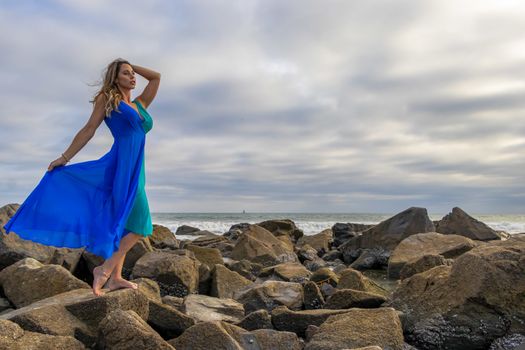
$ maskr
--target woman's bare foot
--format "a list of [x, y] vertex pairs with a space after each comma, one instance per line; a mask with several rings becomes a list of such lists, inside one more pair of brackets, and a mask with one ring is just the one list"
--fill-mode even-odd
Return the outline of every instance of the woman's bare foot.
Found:
[[126, 288], [137, 289], [138, 287], [136, 283], [129, 281], [126, 280], [122, 278], [115, 278], [111, 277], [108, 282], [108, 288], [112, 291], [118, 289]]
[[104, 272], [102, 266], [99, 266], [94, 268], [93, 273], [93, 293], [97, 296], [103, 295], [104, 293], [102, 290], [103, 287], [108, 280], [110, 276], [109, 274]]

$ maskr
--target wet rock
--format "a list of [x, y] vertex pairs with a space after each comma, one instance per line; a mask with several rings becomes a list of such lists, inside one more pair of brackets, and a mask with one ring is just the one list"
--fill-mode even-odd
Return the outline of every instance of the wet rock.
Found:
[[194, 227], [187, 225], [183, 225], [178, 227], [175, 234], [178, 235], [189, 235], [193, 233], [201, 231], [199, 228]]

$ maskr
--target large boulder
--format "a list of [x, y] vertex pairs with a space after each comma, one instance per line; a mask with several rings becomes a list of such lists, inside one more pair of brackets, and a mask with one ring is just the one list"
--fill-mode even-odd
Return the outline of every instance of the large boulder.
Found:
[[148, 237], [152, 245], [156, 248], [163, 249], [163, 248], [178, 249], [179, 247], [179, 242], [176, 238], [172, 231], [168, 228], [164, 226], [156, 224], [153, 224], [153, 230], [152, 235]]
[[333, 234], [332, 229], [326, 229], [321, 232], [314, 235], [303, 235], [297, 242], [297, 246], [300, 247], [307, 244], [316, 250], [318, 255], [321, 256], [330, 250], [331, 245], [333, 240]]
[[256, 225], [251, 225], [240, 237], [236, 243], [231, 253], [231, 257], [236, 260], [246, 259], [252, 262], [259, 263], [265, 266], [269, 266], [291, 261], [294, 262], [298, 260], [297, 256], [289, 246], [284, 242], [278, 239], [271, 233], [267, 230]]
[[90, 347], [96, 342], [96, 331], [77, 318], [72, 314], [62, 305], [56, 304], [40, 307], [32, 308], [26, 312], [20, 313], [8, 319], [20, 325], [24, 330], [34, 332], [51, 335], [68, 336], [73, 337], [81, 341], [85, 346]]
[[245, 316], [245, 311], [242, 304], [232, 299], [222, 299], [204, 295], [191, 294], [185, 297], [181, 309], [184, 313], [199, 322], [223, 321], [234, 322], [238, 322]]
[[395, 249], [390, 256], [388, 264], [388, 277], [394, 279], [399, 278], [401, 269], [409, 262], [414, 261], [425, 255], [441, 255], [445, 258], [454, 258], [468, 251], [477, 246], [475, 242], [466, 237], [452, 234], [446, 235], [434, 232], [422, 233], [413, 235], [403, 240]]
[[178, 350], [217, 350], [221, 349], [236, 350], [243, 350], [242, 346], [229, 334], [225, 323], [220, 321], [213, 322], [200, 322], [189, 328], [180, 336], [174, 339], [168, 341], [172, 346]]
[[331, 316], [322, 324], [309, 342], [305, 345], [305, 350], [335, 350], [356, 348], [375, 345], [379, 346], [384, 349], [398, 350], [402, 350], [404, 345], [403, 332], [400, 320], [396, 311], [392, 308], [366, 309], [354, 308], [345, 313]]
[[334, 240], [333, 245], [337, 247], [344, 243], [349, 239], [358, 236], [361, 232], [365, 231], [374, 226], [375, 225], [352, 223], [336, 223], [331, 227], [333, 234]]
[[300, 283], [277, 281], [268, 280], [262, 283], [249, 286], [235, 293], [234, 298], [243, 304], [247, 313], [260, 309], [264, 309], [270, 311], [277, 306], [284, 305], [291, 309], [297, 310], [302, 308], [303, 302], [303, 289]]
[[158, 334], [137, 314], [131, 310], [115, 310], [108, 314], [100, 323], [98, 335], [97, 347], [101, 349], [125, 349], [148, 350], [152, 349], [167, 350], [175, 350], [172, 346], [162, 339], [162, 337]]
[[434, 225], [428, 216], [427, 210], [424, 208], [412, 207], [378, 224], [363, 232], [362, 234], [350, 239], [338, 248], [342, 251], [345, 262], [350, 263], [362, 254], [363, 250], [371, 250], [378, 258], [378, 263], [385, 266], [389, 255], [402, 240], [413, 234], [436, 231]]
[[207, 265], [211, 268], [213, 268], [215, 264], [219, 264], [223, 265], [224, 263], [223, 258], [219, 250], [220, 249], [215, 248], [203, 247], [195, 245], [189, 244], [190, 245], [185, 245], [185, 249], [192, 251], [197, 259], [203, 264]]
[[403, 280], [399, 288], [395, 290], [391, 305], [404, 313], [404, 327], [406, 336], [410, 343], [422, 348], [471, 349], [487, 349], [492, 341], [507, 334], [525, 332], [525, 249], [525, 235], [516, 235], [505, 241], [494, 241], [479, 246], [465, 253], [456, 259], [452, 266], [438, 266]]
[[285, 281], [302, 283], [307, 281], [311, 277], [312, 273], [306, 269], [303, 265], [297, 262], [290, 262], [284, 263], [272, 267], [274, 274]]
[[333, 293], [330, 297], [328, 297], [324, 306], [325, 309], [338, 309], [361, 308], [375, 308], [380, 306], [388, 300], [382, 295], [360, 291], [352, 289], [339, 289]]
[[56, 336], [50, 335], [27, 331], [25, 331], [18, 325], [10, 321], [0, 319], [0, 349], [11, 350], [26, 350], [30, 349], [47, 350], [79, 350], [86, 349], [84, 345], [81, 342], [70, 336]]
[[364, 275], [360, 272], [351, 268], [348, 268], [341, 271], [339, 280], [337, 286], [338, 289], [351, 289], [365, 292], [380, 295], [386, 297], [390, 294], [386, 289], [380, 286], [376, 283]]
[[443, 217], [438, 223], [436, 227], [436, 232], [449, 235], [449, 234], [465, 236], [471, 239], [484, 241], [495, 240], [500, 240], [501, 238], [497, 232], [484, 223], [472, 217], [458, 207], [454, 207], [452, 212]]
[[149, 310], [148, 299], [140, 290], [124, 289], [108, 292], [101, 296], [94, 296], [91, 290], [87, 289], [78, 289], [59, 294], [33, 303], [27, 306], [0, 315], [0, 319], [5, 319], [10, 320], [26, 314], [31, 313], [36, 310], [58, 305], [64, 307], [70, 313], [88, 326], [95, 329], [103, 318], [110, 312], [117, 309], [128, 310], [133, 310], [147, 321]]
[[278, 306], [272, 310], [271, 317], [272, 315], [272, 323], [277, 330], [293, 332], [304, 338], [307, 329], [309, 325], [319, 326], [329, 318], [330, 316], [348, 312], [348, 310], [329, 310], [325, 309], [307, 310], [291, 310], [284, 306]]
[[230, 270], [225, 266], [220, 264], [216, 264], [212, 271], [212, 277], [210, 295], [215, 297], [222, 298], [233, 298], [234, 293], [239, 290], [247, 286], [252, 284], [253, 282], [247, 279], [236, 272]]
[[291, 238], [293, 242], [296, 242], [299, 238], [303, 236], [303, 231], [297, 228], [297, 227], [293, 221], [289, 219], [284, 219], [280, 220], [269, 220], [258, 223], [257, 225], [269, 231], [275, 236], [280, 236], [285, 235]]
[[199, 323], [189, 328], [179, 337], [169, 341], [177, 350], [221, 350], [226, 349], [230, 350], [259, 349], [285, 350], [289, 349], [294, 350], [302, 350], [302, 344], [295, 334], [287, 332], [281, 332], [267, 329], [250, 332], [234, 325], [219, 321], [213, 322], [205, 322]]
[[89, 285], [73, 276], [70, 272], [61, 266], [57, 265], [44, 265], [38, 261], [32, 258], [26, 258], [0, 271], [0, 286], [2, 287], [7, 298], [18, 308], [25, 306], [42, 299], [68, 291], [83, 288], [90, 289]]
[[170, 339], [180, 335], [188, 328], [195, 324], [195, 320], [189, 316], [183, 313], [176, 308], [172, 306], [157, 302], [150, 301], [149, 306], [149, 312], [148, 323], [165, 339]]
[[419, 258], [410, 261], [405, 264], [401, 270], [399, 274], [399, 279], [404, 279], [410, 277], [414, 275], [428, 270], [434, 267], [444, 265], [452, 265], [454, 259], [447, 259], [440, 255], [433, 254], [431, 255], [425, 255]]
[[[199, 282], [199, 272], [198, 268], [200, 263], [183, 252], [175, 251], [156, 251], [149, 252], [144, 255], [136, 262], [132, 273], [134, 277], [145, 277], [155, 280], [159, 285], [161, 290], [161, 294], [168, 294], [182, 297], [186, 295], [197, 291]], [[194, 253], [188, 252], [192, 255]]]

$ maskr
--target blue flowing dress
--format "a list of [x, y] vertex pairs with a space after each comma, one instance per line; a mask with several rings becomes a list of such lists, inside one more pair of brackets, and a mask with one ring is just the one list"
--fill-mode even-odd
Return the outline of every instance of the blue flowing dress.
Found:
[[122, 100], [119, 105], [119, 111], [113, 110], [111, 116], [104, 119], [114, 139], [111, 149], [99, 159], [55, 167], [46, 173], [17, 211], [4, 226], [6, 233], [14, 232], [22, 238], [47, 245], [74, 248], [84, 247], [88, 251], [105, 258], [109, 257], [119, 248], [120, 240], [129, 232], [147, 236], [152, 234], [153, 228], [145, 188], [145, 161], [144, 156], [146, 133], [152, 129], [153, 121], [150, 115], [138, 100], [134, 100], [140, 113]]

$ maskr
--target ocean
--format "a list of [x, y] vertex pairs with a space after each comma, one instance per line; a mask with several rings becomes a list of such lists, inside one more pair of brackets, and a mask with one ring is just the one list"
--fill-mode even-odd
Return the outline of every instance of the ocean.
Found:
[[[294, 221], [297, 227], [301, 229], [307, 235], [313, 235], [333, 226], [336, 223], [353, 223], [376, 224], [395, 215], [395, 213], [391, 214], [357, 213], [151, 213], [153, 223], [165, 226], [175, 233], [178, 227], [183, 225], [187, 225], [218, 234], [226, 233], [232, 225], [240, 223], [256, 223], [267, 220], [276, 219], [290, 219]], [[488, 214], [478, 215], [468, 213], [473, 217], [483, 222], [494, 229], [504, 231], [511, 234], [516, 233], [525, 232], [525, 215]], [[431, 214], [429, 215], [432, 220], [438, 220], [447, 214]], [[194, 236], [178, 236], [179, 239], [192, 239], [197, 238]]]

